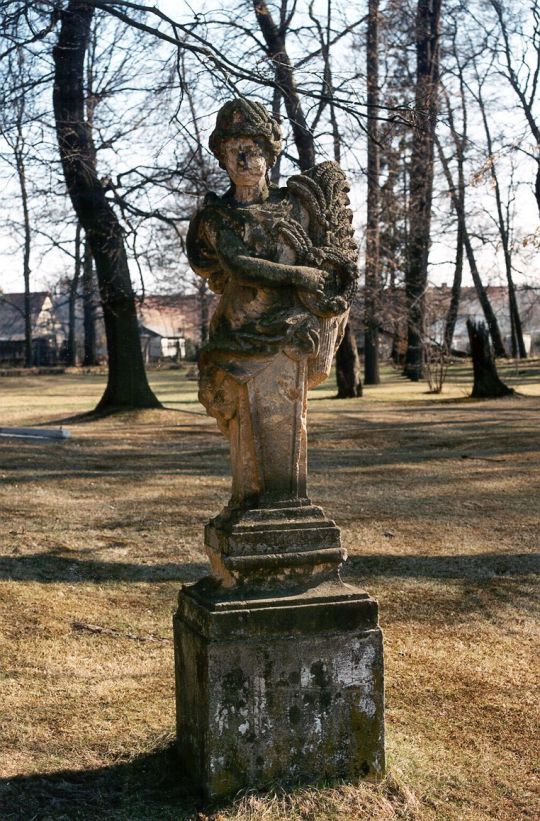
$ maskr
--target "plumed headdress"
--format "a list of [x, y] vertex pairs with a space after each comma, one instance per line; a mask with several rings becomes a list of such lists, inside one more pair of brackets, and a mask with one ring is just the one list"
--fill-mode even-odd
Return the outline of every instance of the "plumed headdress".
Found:
[[261, 103], [248, 100], [244, 98], [236, 98], [224, 104], [218, 112], [215, 128], [209, 139], [209, 147], [218, 160], [221, 168], [225, 168], [224, 161], [223, 145], [226, 140], [234, 137], [247, 136], [263, 140], [270, 167], [274, 165], [281, 151], [282, 145], [280, 125]]

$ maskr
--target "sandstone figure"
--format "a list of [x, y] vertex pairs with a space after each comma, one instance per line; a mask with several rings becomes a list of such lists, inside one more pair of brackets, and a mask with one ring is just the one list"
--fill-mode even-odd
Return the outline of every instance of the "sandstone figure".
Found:
[[367, 592], [341, 580], [340, 568], [346, 557], [338, 526], [306, 494], [306, 429], [307, 389], [325, 379], [345, 326], [356, 283], [357, 250], [353, 238], [347, 180], [336, 162], [325, 162], [290, 178], [283, 189], [270, 185], [267, 172], [281, 151], [280, 126], [259, 103], [236, 98], [221, 108], [209, 145], [230, 178], [231, 186], [223, 196], [210, 194], [190, 225], [187, 241], [190, 264], [220, 296], [200, 358], [200, 399], [230, 441], [233, 480], [232, 497], [223, 511], [205, 526], [205, 546], [214, 572], [181, 590], [174, 620], [178, 747], [182, 774], [188, 773], [205, 797], [218, 797], [277, 782], [382, 775], [384, 771], [384, 717], [383, 650], [377, 603]]
[[281, 128], [262, 104], [236, 98], [221, 107], [209, 146], [230, 178], [231, 186], [222, 197], [210, 193], [190, 224], [187, 243], [190, 265], [221, 298], [210, 324], [209, 338], [200, 355], [200, 400], [230, 440], [233, 479], [232, 498], [220, 519], [221, 523], [247, 509], [302, 503], [306, 496], [306, 391], [328, 376], [333, 355], [342, 335], [356, 284], [357, 249], [354, 242], [346, 176], [335, 162], [325, 162], [289, 179], [286, 187], [280, 188], [269, 184], [268, 172], [281, 151]]

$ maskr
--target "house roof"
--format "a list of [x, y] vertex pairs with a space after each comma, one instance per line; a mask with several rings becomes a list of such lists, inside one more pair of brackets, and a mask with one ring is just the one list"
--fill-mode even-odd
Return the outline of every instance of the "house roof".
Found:
[[[0, 341], [23, 341], [25, 337], [25, 324], [24, 293], [0, 293]], [[38, 330], [45, 330], [37, 328], [37, 322], [46, 301], [50, 296], [47, 291], [31, 293], [30, 298], [32, 331], [34, 336], [39, 336]]]
[[138, 309], [140, 324], [142, 329], [164, 338], [179, 338], [193, 336], [200, 323], [200, 303], [197, 295], [152, 295], [146, 296], [144, 301]]

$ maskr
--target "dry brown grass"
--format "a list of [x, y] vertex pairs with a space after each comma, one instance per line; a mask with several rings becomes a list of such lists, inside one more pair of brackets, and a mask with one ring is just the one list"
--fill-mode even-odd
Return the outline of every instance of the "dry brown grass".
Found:
[[[222, 819], [227, 821], [357, 819], [513, 819], [538, 817], [538, 595], [539, 456], [538, 421], [540, 382], [537, 362], [520, 375], [505, 374], [527, 397], [485, 402], [465, 401], [471, 374], [456, 367], [446, 397], [432, 397], [388, 372], [382, 387], [369, 389], [364, 400], [331, 401], [332, 387], [317, 391], [310, 406], [311, 495], [340, 523], [351, 559], [347, 570], [379, 599], [386, 644], [389, 777], [381, 784], [331, 785], [245, 796], [223, 807], [198, 808], [175, 773], [171, 617], [179, 584], [205, 573], [201, 526], [226, 500], [229, 485], [226, 444], [196, 402], [195, 385], [176, 372], [153, 373], [155, 390], [171, 409], [68, 424], [73, 438], [59, 444], [0, 439], [0, 729], [0, 818]], [[1, 424], [48, 423], [90, 408], [104, 386], [101, 375], [0, 378]]]

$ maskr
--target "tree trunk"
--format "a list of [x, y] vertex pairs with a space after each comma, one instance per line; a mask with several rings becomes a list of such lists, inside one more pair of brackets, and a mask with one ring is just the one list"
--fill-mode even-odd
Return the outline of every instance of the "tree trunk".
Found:
[[93, 265], [93, 261], [88, 240], [85, 240], [84, 249], [82, 280], [83, 314], [84, 342], [84, 347], [83, 366], [90, 367], [98, 364], [96, 348], [95, 301], [95, 295]]
[[77, 223], [75, 239], [75, 255], [74, 273], [69, 286], [68, 307], [68, 333], [66, 359], [66, 364], [73, 367], [77, 365], [76, 340], [76, 303], [81, 271], [81, 232], [80, 223]]
[[392, 269], [390, 279], [390, 315], [392, 326], [392, 336], [391, 359], [395, 366], [404, 366], [402, 344], [404, 339], [402, 331], [402, 319], [401, 302], [398, 288], [396, 286], [396, 279], [395, 270]]
[[309, 169], [315, 165], [315, 148], [313, 136], [306, 121], [296, 86], [293, 67], [285, 46], [285, 34], [281, 27], [277, 26], [266, 3], [262, 0], [253, 0], [255, 15], [267, 47], [267, 54], [274, 64], [276, 81], [281, 92], [299, 156], [299, 164], [302, 171]]
[[[318, 121], [324, 109], [328, 104], [332, 133], [334, 161], [339, 164], [341, 159], [341, 136], [335, 109], [333, 79], [330, 52], [331, 2], [327, 4], [327, 24], [325, 33], [311, 5], [309, 12], [310, 17], [318, 30], [321, 50], [324, 66], [322, 85], [321, 102], [314, 122]], [[344, 337], [336, 354], [336, 375], [338, 387], [338, 393], [336, 398], [352, 398], [362, 395], [361, 373], [356, 338], [349, 323], [347, 323]]]
[[161, 407], [159, 402], [149, 387], [142, 358], [134, 296], [131, 282], [121, 226], [105, 195], [105, 190], [97, 175], [95, 167], [95, 150], [88, 125], [85, 121], [83, 79], [84, 63], [93, 12], [93, 8], [82, 2], [71, 0], [61, 15], [61, 28], [57, 45], [54, 49], [55, 81], [53, 98], [57, 135], [67, 188], [76, 213], [87, 237], [95, 262], [107, 340], [109, 367], [107, 388], [96, 410]]
[[[272, 115], [279, 123], [281, 120], [281, 92], [277, 84], [273, 91], [272, 106]], [[282, 156], [280, 153], [270, 171], [270, 180], [272, 184], [279, 186], [281, 174], [281, 160]]]
[[506, 353], [502, 339], [497, 319], [479, 273], [474, 252], [466, 226], [464, 204], [464, 198], [457, 195], [447, 159], [439, 142], [437, 142], [438, 152], [447, 182], [452, 203], [461, 229], [466, 255], [474, 285], [488, 326], [496, 357], [505, 357]]
[[34, 360], [32, 333], [31, 271], [30, 267], [31, 247], [32, 238], [26, 170], [26, 159], [28, 155], [25, 130], [28, 123], [27, 106], [29, 90], [26, 84], [26, 77], [24, 69], [25, 53], [22, 49], [18, 49], [15, 55], [15, 63], [8, 56], [5, 71], [5, 77], [11, 76], [18, 89], [18, 93], [11, 106], [14, 114], [12, 134], [10, 128], [6, 130], [1, 126], [1, 135], [13, 153], [15, 169], [19, 186], [23, 216], [23, 270], [24, 292], [23, 308], [24, 312], [24, 355], [25, 367], [32, 367]]
[[208, 308], [209, 292], [208, 286], [206, 280], [201, 278], [197, 286], [200, 308], [200, 341], [201, 345], [205, 344], [208, 338], [209, 324], [209, 312]]
[[[466, 188], [464, 168], [465, 162], [465, 149], [468, 143], [467, 128], [468, 123], [463, 70], [454, 41], [454, 56], [459, 72], [460, 95], [462, 114], [462, 131], [459, 135], [455, 123], [454, 113], [449, 95], [445, 90], [446, 102], [449, 122], [456, 152], [458, 185], [456, 191], [453, 186], [453, 182], [448, 164], [445, 165], [445, 172], [451, 193], [453, 206], [457, 217], [457, 231], [455, 264], [450, 303], [445, 323], [444, 338], [445, 350], [450, 354], [456, 325], [461, 295], [461, 289], [463, 273], [464, 250], [465, 212], [465, 198]], [[437, 137], [436, 143], [441, 155], [442, 149]]]
[[439, 29], [441, 5], [442, 0], [418, 0], [416, 20], [416, 44], [417, 68], [415, 98], [415, 120], [410, 179], [410, 227], [405, 282], [408, 316], [408, 342], [404, 374], [414, 381], [421, 380], [423, 372], [423, 346], [428, 259], [429, 251], [433, 181], [434, 141], [438, 101], [439, 65]]
[[482, 93], [482, 83], [476, 70], [478, 85], [478, 93], [476, 97], [480, 110], [485, 131], [488, 154], [488, 165], [493, 186], [497, 211], [497, 222], [502, 245], [506, 276], [508, 285], [511, 332], [512, 357], [527, 358], [527, 353], [524, 342], [521, 322], [513, 277], [510, 241], [510, 226], [505, 216], [497, 171], [491, 131]]
[[509, 296], [509, 305], [512, 335], [512, 355], [515, 359], [518, 357], [522, 359], [527, 358], [527, 352], [523, 336], [522, 324], [517, 299], [517, 295], [512, 273], [512, 269], [510, 261], [510, 254], [508, 254], [508, 260], [506, 263], [506, 268]]
[[367, 40], [367, 214], [366, 237], [365, 291], [364, 384], [374, 385], [380, 383], [379, 366], [379, 331], [378, 312], [380, 288], [379, 220], [380, 202], [380, 188], [379, 181], [380, 167], [378, 125], [379, 107], [378, 46], [378, 28], [379, 0], [369, 0], [368, 9]]
[[[26, 180], [26, 171], [23, 152], [16, 147], [15, 154], [17, 174], [21, 195], [21, 200], [23, 212], [24, 237], [23, 246], [23, 265], [24, 297], [25, 367], [32, 367], [33, 361], [32, 322], [31, 288], [30, 275], [31, 231]], [[17, 140], [22, 143], [22, 121], [18, 119], [17, 124], [18, 131]]]
[[467, 319], [467, 328], [469, 336], [474, 375], [474, 383], [471, 398], [497, 398], [514, 394], [514, 390], [502, 382], [497, 373], [495, 362], [489, 339], [488, 331], [484, 322], [477, 322]]
[[470, 270], [478, 297], [487, 323], [491, 338], [493, 342], [495, 356], [500, 357], [506, 357], [506, 351], [501, 336], [498, 322], [485, 288], [481, 280], [469, 235], [465, 228], [464, 235], [464, 243]]
[[30, 257], [31, 239], [26, 191], [24, 189], [23, 198], [24, 222], [25, 227], [24, 234], [23, 270], [24, 282], [24, 292], [25, 348], [25, 366], [29, 368], [33, 365], [32, 315], [31, 297], [30, 266]]
[[[304, 171], [314, 166], [316, 161], [314, 139], [306, 119], [296, 87], [294, 69], [287, 52], [285, 43], [286, 23], [282, 20], [278, 28], [266, 3], [258, 0], [253, 0], [255, 15], [267, 47], [267, 54], [274, 64], [277, 89], [273, 101], [273, 112], [279, 111], [280, 98], [283, 99], [298, 153], [300, 169]], [[342, 398], [362, 395], [360, 368], [356, 342], [352, 329], [347, 325], [344, 337], [336, 354], [336, 362], [338, 385], [338, 397]], [[340, 150], [340, 137], [333, 105], [333, 86], [328, 44], [323, 38], [320, 42], [325, 66], [323, 81], [323, 92], [330, 106], [330, 115], [335, 159], [339, 162]]]
[[452, 347], [452, 343], [456, 325], [461, 294], [461, 287], [463, 271], [464, 249], [464, 242], [462, 221], [458, 219], [458, 226], [456, 244], [456, 253], [454, 275], [451, 291], [450, 303], [445, 323], [444, 336], [444, 346], [446, 351], [450, 354]]
[[355, 337], [349, 322], [346, 326], [344, 335], [341, 343], [336, 353], [336, 376], [338, 391], [336, 398], [353, 398], [362, 396], [361, 367]]

